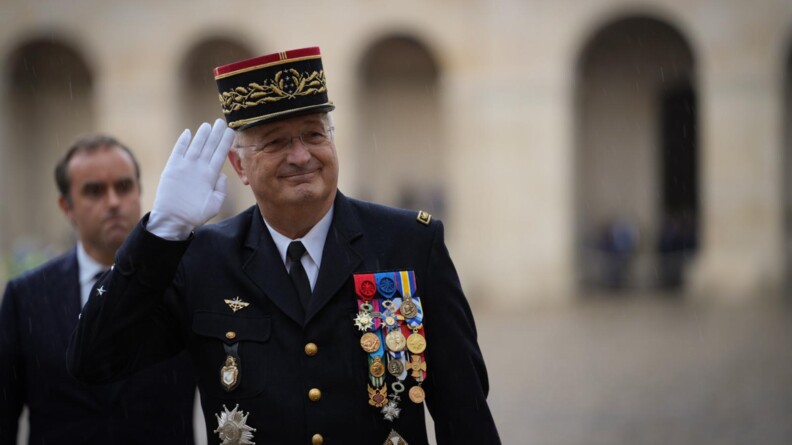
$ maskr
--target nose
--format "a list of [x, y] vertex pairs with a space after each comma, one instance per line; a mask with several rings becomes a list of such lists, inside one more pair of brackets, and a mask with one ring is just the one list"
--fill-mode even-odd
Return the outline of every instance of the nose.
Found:
[[120, 197], [119, 195], [113, 187], [108, 187], [107, 196], [107, 203], [109, 207], [118, 207], [120, 204]]
[[288, 153], [287, 162], [298, 165], [307, 163], [311, 158], [311, 154], [307, 146], [300, 137], [293, 137], [291, 143]]

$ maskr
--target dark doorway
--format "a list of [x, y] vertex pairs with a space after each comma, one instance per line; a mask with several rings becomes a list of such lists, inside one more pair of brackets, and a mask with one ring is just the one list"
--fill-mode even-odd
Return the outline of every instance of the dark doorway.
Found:
[[[698, 211], [695, 58], [686, 38], [673, 24], [650, 17], [634, 16], [621, 18], [605, 24], [590, 37], [580, 56], [577, 69], [576, 102], [576, 198], [577, 270], [581, 290], [653, 289], [660, 284], [680, 288], [688, 254], [677, 254], [681, 246], [690, 246], [695, 237], [696, 218]], [[668, 276], [663, 278], [659, 270], [668, 266]]]
[[660, 286], [668, 288], [680, 287], [683, 283], [683, 269], [690, 256], [696, 249], [697, 244], [698, 198], [698, 166], [697, 145], [696, 100], [693, 88], [686, 86], [670, 89], [662, 93], [661, 108], [661, 148], [662, 211], [663, 219], [658, 241], [658, 246], [660, 273]]

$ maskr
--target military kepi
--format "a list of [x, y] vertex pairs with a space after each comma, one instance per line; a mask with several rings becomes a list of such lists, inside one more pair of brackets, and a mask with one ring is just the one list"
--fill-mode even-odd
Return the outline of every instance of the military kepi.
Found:
[[335, 107], [328, 97], [325, 77], [319, 47], [312, 47], [281, 52], [236, 62], [215, 68], [214, 75], [218, 88], [222, 111], [230, 128], [237, 130], [264, 123], [271, 122], [305, 114], [332, 111]]

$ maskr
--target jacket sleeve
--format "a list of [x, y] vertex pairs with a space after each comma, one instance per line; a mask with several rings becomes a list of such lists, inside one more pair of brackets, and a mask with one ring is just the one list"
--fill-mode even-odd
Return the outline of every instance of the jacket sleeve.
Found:
[[426, 361], [427, 365], [426, 396], [427, 406], [435, 424], [435, 431], [438, 445], [447, 445], [461, 443], [478, 443], [492, 445], [500, 444], [498, 433], [486, 399], [489, 389], [487, 372], [477, 340], [477, 333], [471, 310], [462, 290], [459, 278], [444, 242], [444, 231], [442, 223], [438, 221], [432, 246], [424, 283], [425, 292], [418, 289], [424, 311], [424, 324], [427, 340]]
[[172, 286], [181, 259], [191, 241], [168, 241], [157, 237], [146, 230], [147, 214], [132, 232], [117, 253], [114, 268], [99, 279], [92, 290], [89, 300], [82, 311], [78, 325], [72, 336], [67, 355], [67, 365], [70, 373], [79, 380], [89, 383], [105, 383], [119, 380], [141, 369], [165, 359], [181, 351], [184, 347], [178, 331], [178, 320], [165, 301], [176, 296]]
[[18, 421], [24, 402], [24, 366], [20, 349], [18, 334], [17, 294], [14, 280], [7, 285], [0, 304], [0, 444], [15, 444], [17, 440]]

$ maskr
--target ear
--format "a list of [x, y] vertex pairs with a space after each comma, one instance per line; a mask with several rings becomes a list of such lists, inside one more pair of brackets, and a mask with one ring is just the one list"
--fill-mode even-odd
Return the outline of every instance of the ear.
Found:
[[244, 185], [249, 185], [249, 181], [246, 173], [244, 168], [242, 159], [235, 148], [231, 148], [228, 153], [228, 159], [238, 176], [242, 181]]
[[61, 195], [58, 199], [58, 204], [61, 210], [72, 225], [74, 226], [75, 222], [73, 217], [73, 213], [71, 205], [65, 197]]

